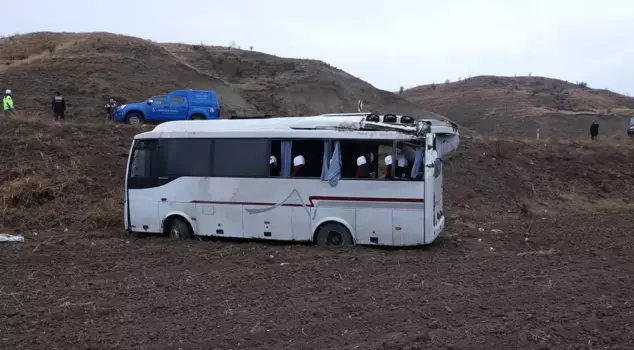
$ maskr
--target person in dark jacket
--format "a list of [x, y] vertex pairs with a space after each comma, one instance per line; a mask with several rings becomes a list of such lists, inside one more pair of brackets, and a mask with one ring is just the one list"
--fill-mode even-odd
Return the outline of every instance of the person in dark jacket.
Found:
[[107, 119], [113, 119], [114, 112], [115, 112], [118, 106], [118, 104], [115, 100], [111, 98], [105, 106], [106, 114]]
[[52, 109], [54, 114], [55, 120], [57, 120], [64, 119], [64, 115], [66, 108], [66, 104], [64, 99], [60, 92], [56, 92], [54, 97], [52, 101]]
[[596, 140], [599, 132], [599, 124], [597, 120], [595, 120], [591, 125], [590, 130], [591, 138], [592, 140]]

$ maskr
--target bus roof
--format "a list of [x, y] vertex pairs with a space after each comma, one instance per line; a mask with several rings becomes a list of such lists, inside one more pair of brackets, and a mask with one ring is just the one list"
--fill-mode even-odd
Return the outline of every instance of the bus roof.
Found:
[[422, 124], [429, 126], [432, 132], [440, 134], [458, 135], [457, 126], [452, 123], [435, 119], [419, 119], [409, 123], [401, 123], [402, 116], [395, 116], [397, 121], [389, 123], [384, 121], [385, 115], [373, 115], [366, 113], [328, 114], [318, 116], [300, 117], [284, 117], [253, 119], [244, 119], [203, 121], [175, 121], [163, 123], [157, 126], [153, 130], [137, 135], [135, 139], [148, 138], [259, 138], [283, 138], [350, 139], [405, 140], [418, 139], [422, 137], [420, 132]]

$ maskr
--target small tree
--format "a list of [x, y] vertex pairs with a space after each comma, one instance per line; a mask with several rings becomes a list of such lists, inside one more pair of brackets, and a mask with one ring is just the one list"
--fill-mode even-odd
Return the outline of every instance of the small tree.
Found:
[[529, 72], [528, 75], [530, 77], [532, 77], [532, 72]]
[[581, 88], [587, 88], [588, 85], [587, 82], [581, 81], [576, 84]]
[[238, 46], [236, 42], [232, 40], [229, 44], [229, 48], [237, 48], [237, 46]]
[[434, 90], [436, 89], [436, 87], [435, 83], [432, 83], [431, 85], [431, 89]]
[[404, 91], [404, 87], [402, 86], [400, 86], [399, 90], [399, 94], [402, 94]]
[[253, 46], [249, 46], [249, 50], [252, 51], [253, 51], [254, 47]]
[[445, 79], [445, 84], [449, 84], [450, 82], [450, 81], [448, 78], [446, 81]]

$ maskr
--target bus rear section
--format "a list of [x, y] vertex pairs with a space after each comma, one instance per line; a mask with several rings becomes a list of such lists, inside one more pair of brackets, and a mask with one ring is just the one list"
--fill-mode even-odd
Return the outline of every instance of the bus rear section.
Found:
[[[330, 245], [358, 244], [400, 246], [429, 244], [434, 241], [444, 226], [444, 215], [442, 207], [442, 174], [431, 137], [412, 137], [393, 132], [316, 131], [304, 132], [277, 132], [273, 130], [245, 131], [227, 123], [254, 123], [247, 121], [221, 120], [217, 123], [191, 122], [196, 135], [185, 130], [190, 125], [180, 124], [172, 131], [149, 132], [135, 140], [131, 153], [126, 180], [126, 230], [170, 234], [175, 221], [189, 233], [183, 236], [207, 236], [304, 241]], [[168, 129], [168, 122], [154, 129]], [[389, 152], [381, 151], [382, 146], [388, 146]]]

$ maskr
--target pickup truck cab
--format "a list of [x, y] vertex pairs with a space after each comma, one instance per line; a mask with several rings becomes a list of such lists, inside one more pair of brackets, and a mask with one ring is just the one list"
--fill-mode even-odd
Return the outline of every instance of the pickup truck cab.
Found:
[[220, 114], [219, 105], [215, 91], [195, 90], [189, 89], [187, 90], [177, 90], [166, 94], [156, 95], [142, 102], [122, 105], [114, 112], [113, 119], [131, 124], [140, 124], [144, 122], [159, 122], [181, 120], [192, 120], [219, 119]]

